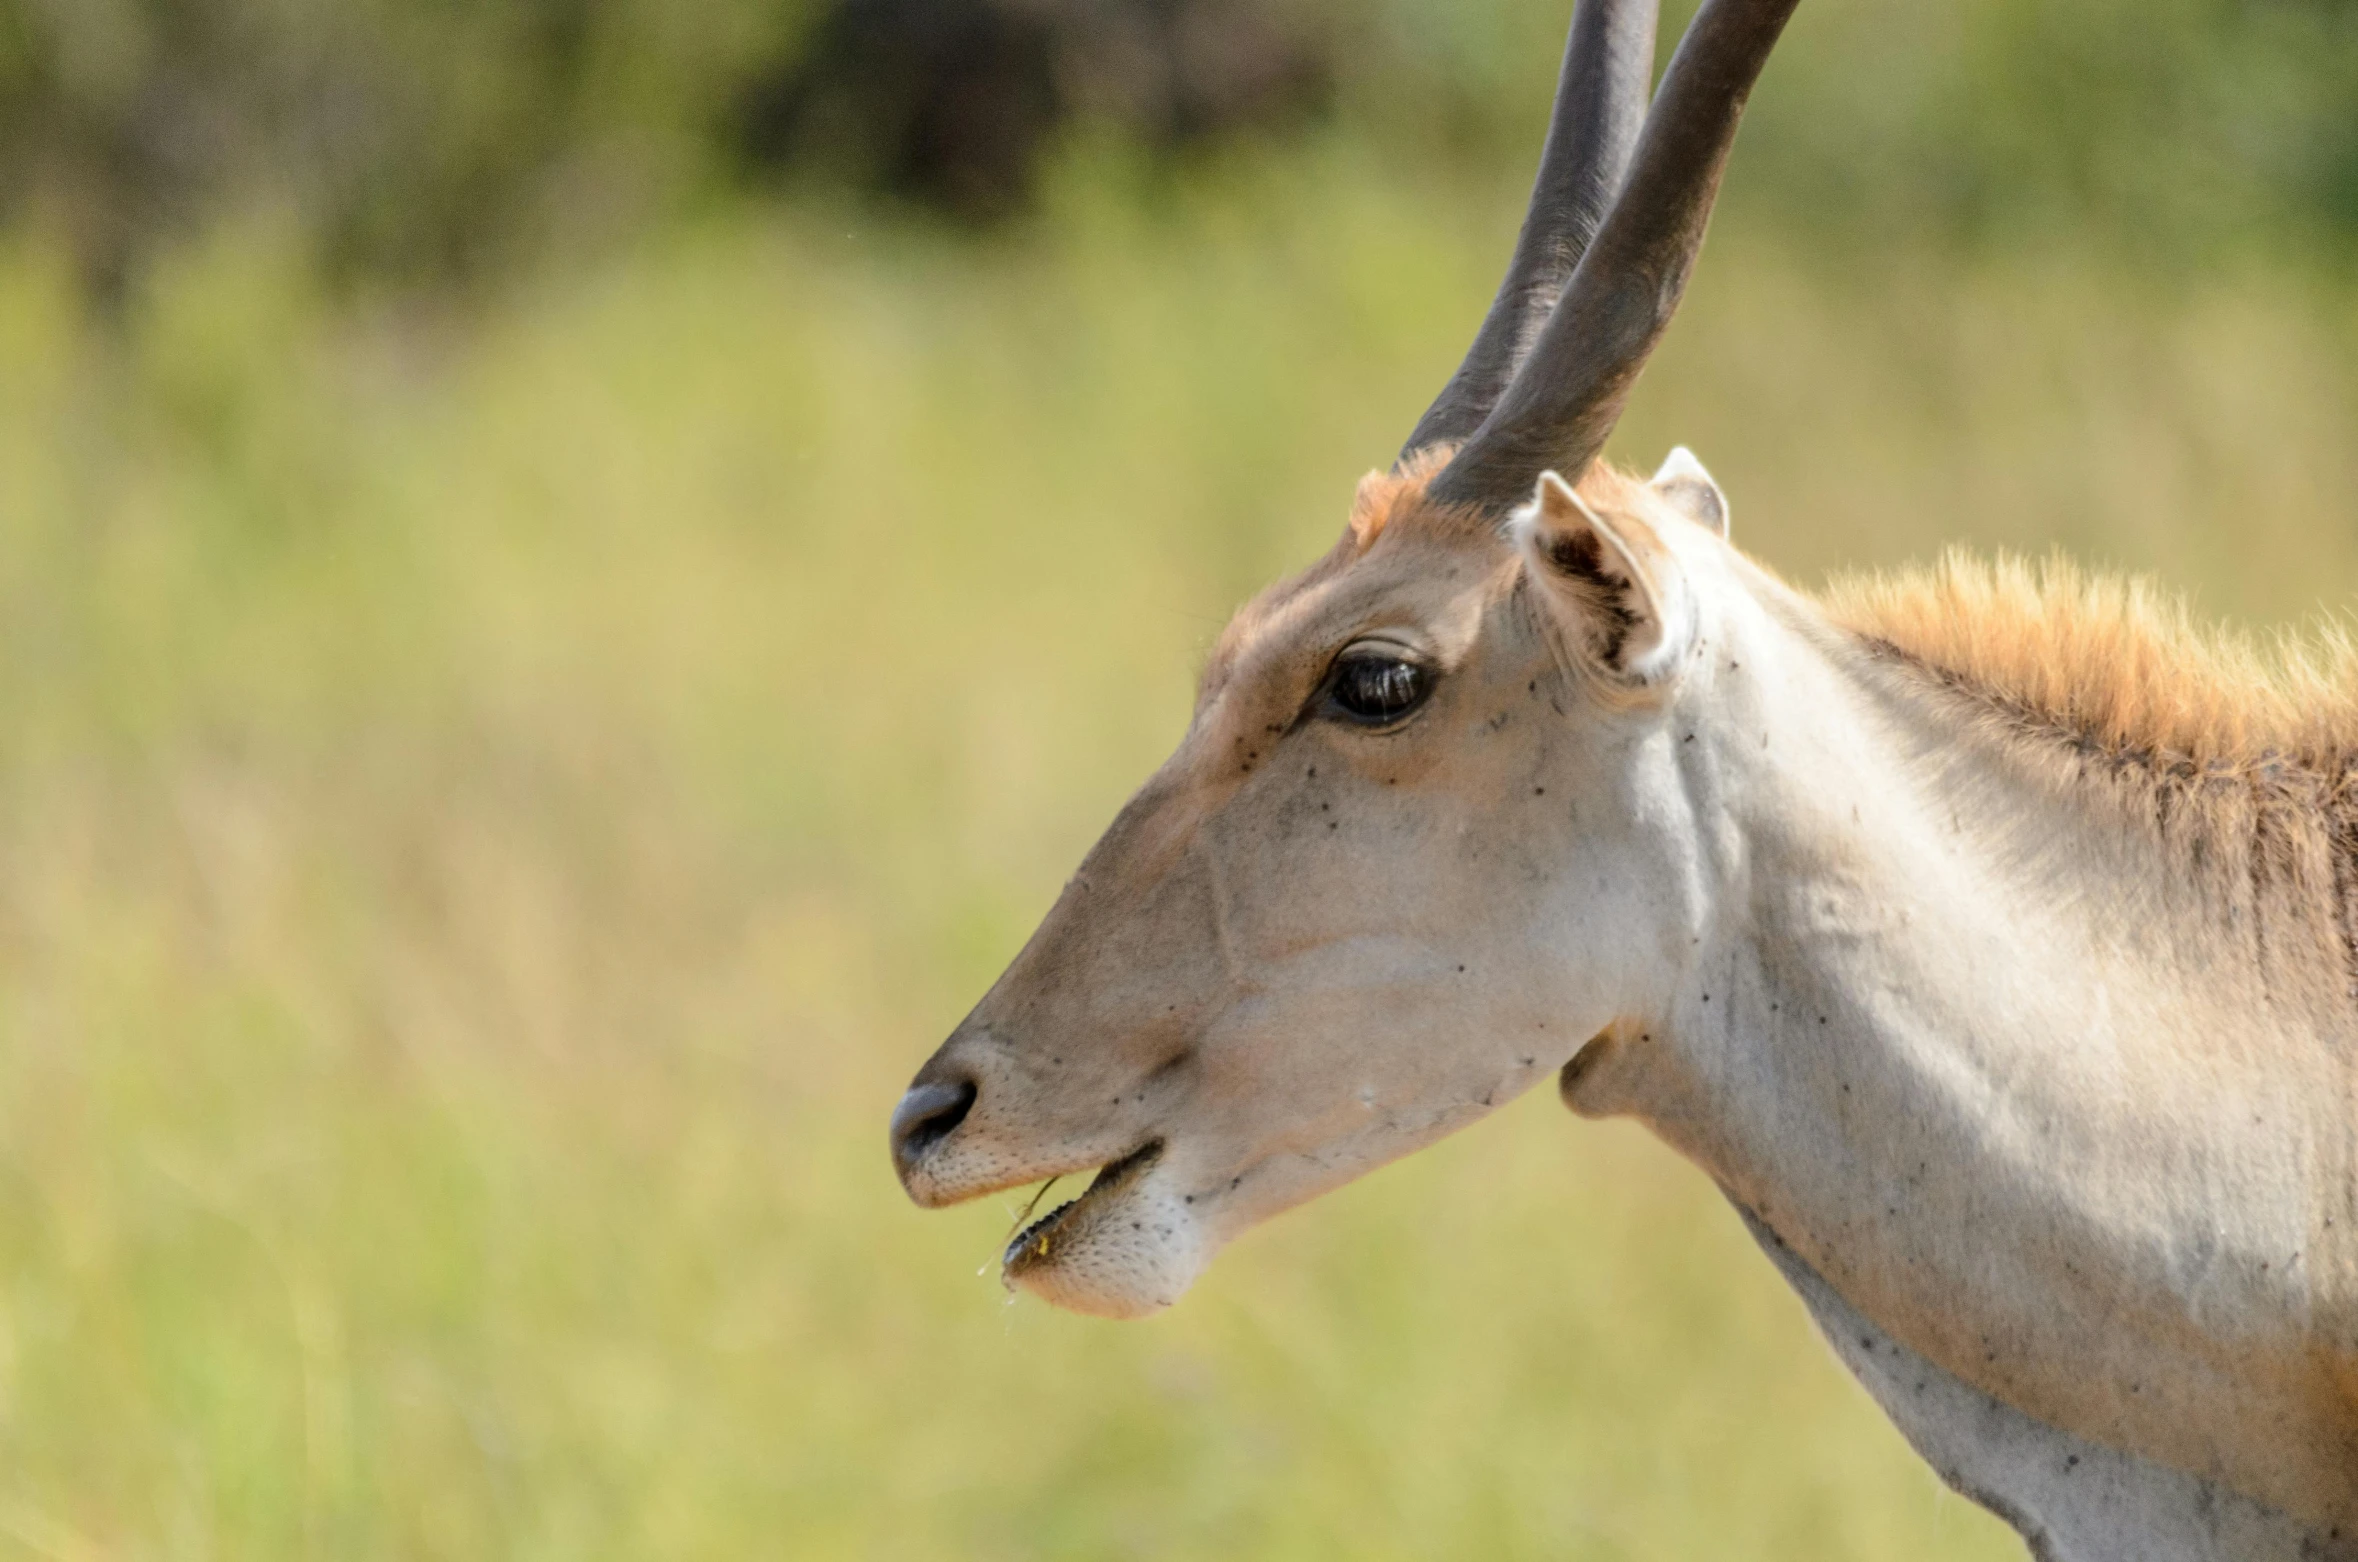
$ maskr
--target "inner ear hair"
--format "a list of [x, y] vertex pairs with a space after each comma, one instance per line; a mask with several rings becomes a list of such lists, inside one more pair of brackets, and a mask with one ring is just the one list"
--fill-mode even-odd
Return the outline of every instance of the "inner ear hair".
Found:
[[1570, 608], [1569, 616], [1579, 628], [1584, 649], [1595, 662], [1619, 674], [1633, 638], [1644, 640], [1652, 619], [1652, 585], [1614, 527], [1577, 492], [1551, 472], [1542, 478], [1536, 500], [1522, 515], [1531, 556], [1548, 577], [1543, 584]]
[[[1608, 566], [1609, 549], [1600, 528], [1592, 525], [1573, 530], [1553, 530], [1546, 535], [1544, 550], [1546, 562], [1560, 575], [1615, 590], [1627, 590], [1632, 582], [1625, 570]], [[1614, 563], [1620, 562], [1616, 553]]]

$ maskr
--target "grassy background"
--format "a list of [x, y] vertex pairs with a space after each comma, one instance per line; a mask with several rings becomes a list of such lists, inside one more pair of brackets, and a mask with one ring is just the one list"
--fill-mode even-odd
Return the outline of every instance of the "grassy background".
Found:
[[[1843, 1376], [1703, 1180], [1626, 1125], [1577, 1125], [1544, 1097], [1248, 1237], [1173, 1314], [1117, 1327], [1008, 1303], [986, 1271], [1013, 1201], [920, 1217], [891, 1181], [881, 1127], [901, 1083], [1010, 955], [1100, 825], [1180, 732], [1194, 662], [1241, 595], [1320, 548], [1462, 346], [1512, 232], [1519, 192], [1392, 177], [1336, 141], [1220, 160], [1144, 190], [1117, 154], [1066, 158], [1035, 223], [975, 245], [841, 210], [719, 211], [594, 263], [516, 278], [468, 314], [321, 295], [289, 230], [246, 222], [173, 256], [118, 329], [87, 326], [66, 254], [22, 235], [0, 250], [0, 1305], [0, 1553], [42, 1557], [1977, 1558], [2020, 1554], [1998, 1527], [1937, 1485]], [[1730, 490], [1738, 540], [1795, 577], [1967, 543], [2042, 548], [2159, 572], [2216, 609], [2271, 623], [2339, 607], [2358, 579], [2358, 286], [2280, 257], [2152, 276], [2065, 245], [1982, 255], [1830, 247], [1742, 213], [1724, 226], [1616, 447], [1634, 463], [1691, 442]]]

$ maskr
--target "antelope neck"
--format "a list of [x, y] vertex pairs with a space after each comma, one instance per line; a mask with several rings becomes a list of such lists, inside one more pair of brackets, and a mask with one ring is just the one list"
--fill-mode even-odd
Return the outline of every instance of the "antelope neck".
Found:
[[1706, 657], [1711, 693], [1680, 768], [1703, 848], [1707, 913], [1674, 989], [1622, 1025], [1565, 1091], [1576, 1111], [1636, 1115], [1710, 1174], [1849, 1307], [1907, 1350], [2040, 1423], [2208, 1480], [2313, 1523], [2358, 1528], [2358, 1039], [2346, 1011], [2271, 986], [2246, 917], [2188, 890], [2155, 826], [2061, 780], [2053, 757], [2026, 751], [1958, 701], [1849, 643], [1773, 582], [1755, 582], [1744, 613]]

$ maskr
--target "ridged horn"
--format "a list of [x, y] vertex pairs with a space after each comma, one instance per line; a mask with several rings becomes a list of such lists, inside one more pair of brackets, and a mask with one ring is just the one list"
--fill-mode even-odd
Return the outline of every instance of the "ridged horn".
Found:
[[1541, 472], [1552, 469], [1575, 483], [1601, 451], [1645, 362], [1673, 316], [1704, 238], [1711, 209], [1746, 99], [1798, 0], [1704, 0], [1662, 79], [1622, 188], [1534, 342], [1496, 403], [1429, 487], [1434, 498], [1500, 510], [1527, 497]]
[[1570, 26], [1549, 128], [1526, 215], [1510, 264], [1492, 304], [1464, 360], [1412, 431], [1402, 456], [1436, 443], [1463, 440], [1481, 424], [1510, 382], [1538, 324], [1544, 321], [1611, 206], [1629, 166], [1643, 125], [1654, 60], [1658, 0], [1579, 0]]

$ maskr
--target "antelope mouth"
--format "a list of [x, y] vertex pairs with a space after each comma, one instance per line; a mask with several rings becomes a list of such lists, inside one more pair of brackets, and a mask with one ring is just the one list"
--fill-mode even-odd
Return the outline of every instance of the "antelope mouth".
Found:
[[1075, 1198], [1062, 1202], [1026, 1224], [1010, 1238], [1002, 1254], [1002, 1278], [1010, 1284], [1052, 1262], [1062, 1238], [1079, 1236], [1087, 1218], [1105, 1207], [1155, 1163], [1163, 1153], [1163, 1140], [1153, 1139], [1128, 1154], [1101, 1167], [1088, 1187]]

